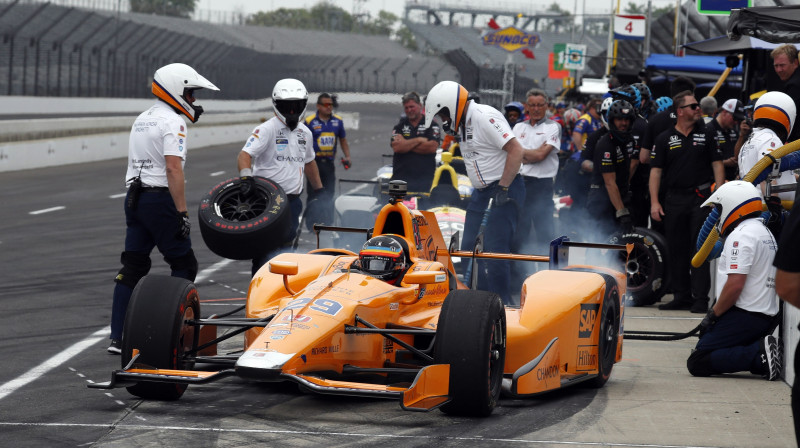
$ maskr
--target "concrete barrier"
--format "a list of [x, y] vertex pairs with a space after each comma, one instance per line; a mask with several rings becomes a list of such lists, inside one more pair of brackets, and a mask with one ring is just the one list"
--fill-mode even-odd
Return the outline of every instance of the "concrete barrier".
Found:
[[[136, 116], [154, 103], [155, 99], [73, 98], [5, 97], [2, 103], [19, 115], [28, 118], [0, 120], [0, 172], [14, 171], [127, 157], [130, 128]], [[269, 100], [228, 101], [224, 100], [205, 100], [200, 102], [206, 110], [213, 111], [205, 114], [196, 124], [188, 123], [188, 149], [240, 142], [243, 144], [247, 136], [258, 123], [273, 116]], [[360, 120], [359, 113], [340, 113], [348, 129], [358, 130]], [[55, 115], [75, 115], [71, 117], [55, 118], [40, 118]], [[396, 94], [385, 98], [398, 102]], [[372, 101], [380, 101], [385, 95], [379, 95]]]

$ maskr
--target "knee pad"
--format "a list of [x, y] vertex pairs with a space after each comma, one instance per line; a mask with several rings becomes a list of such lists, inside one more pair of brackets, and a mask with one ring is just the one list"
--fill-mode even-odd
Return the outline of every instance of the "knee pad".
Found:
[[126, 251], [121, 254], [121, 262], [123, 266], [115, 278], [115, 282], [122, 284], [133, 289], [140, 279], [148, 273], [151, 267], [150, 255]]
[[173, 272], [178, 271], [186, 272], [186, 280], [194, 281], [199, 270], [198, 262], [191, 248], [186, 254], [178, 257], [164, 257], [164, 259], [169, 265]]
[[707, 350], [693, 350], [690, 356], [687, 360], [687, 368], [692, 376], [705, 377], [711, 376], [716, 373], [711, 366], [711, 351]]

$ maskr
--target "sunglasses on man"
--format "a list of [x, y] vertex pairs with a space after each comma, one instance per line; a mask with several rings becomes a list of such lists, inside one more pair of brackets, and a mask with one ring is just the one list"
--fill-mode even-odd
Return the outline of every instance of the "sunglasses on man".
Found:
[[690, 104], [685, 105], [678, 107], [681, 108], [691, 108], [692, 111], [699, 109], [700, 107], [699, 103], [692, 103]]

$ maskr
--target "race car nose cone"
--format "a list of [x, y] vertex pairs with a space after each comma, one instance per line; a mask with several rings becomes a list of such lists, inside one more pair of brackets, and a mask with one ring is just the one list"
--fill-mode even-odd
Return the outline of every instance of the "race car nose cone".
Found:
[[293, 358], [295, 354], [287, 354], [275, 352], [268, 352], [251, 350], [244, 353], [237, 361], [235, 367], [238, 376], [245, 377], [255, 380], [268, 381], [278, 380], [283, 366], [286, 362]]

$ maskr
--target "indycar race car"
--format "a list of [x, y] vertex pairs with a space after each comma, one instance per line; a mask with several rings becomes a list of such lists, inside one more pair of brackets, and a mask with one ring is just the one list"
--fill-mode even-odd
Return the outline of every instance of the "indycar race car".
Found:
[[[135, 287], [126, 318], [122, 343], [122, 368], [113, 372], [109, 382], [88, 385], [99, 389], [124, 388], [142, 398], [171, 400], [181, 398], [189, 384], [206, 384], [231, 376], [262, 382], [292, 382], [317, 393], [390, 398], [398, 400], [404, 410], [426, 411], [438, 408], [453, 415], [489, 416], [503, 393], [516, 397], [530, 396], [580, 383], [599, 388], [605, 384], [622, 353], [625, 273], [602, 267], [568, 265], [569, 247], [625, 250], [625, 246], [575, 243], [561, 237], [552, 243], [549, 256], [525, 255], [462, 251], [446, 247], [434, 213], [409, 209], [401, 202], [406, 194], [403, 181], [390, 183], [390, 202], [381, 209], [371, 229], [314, 226], [317, 233], [329, 230], [363, 232], [370, 236], [387, 236], [401, 246], [405, 268], [393, 282], [384, 281], [369, 272], [356, 253], [341, 249], [316, 249], [304, 254], [286, 253], [274, 257], [251, 279], [243, 317], [235, 317], [236, 312], [202, 318], [196, 287], [189, 280], [148, 274]], [[505, 306], [495, 293], [469, 289], [457, 277], [450, 257], [544, 261], [550, 266], [528, 277], [520, 287], [520, 306]], [[220, 342], [243, 333], [244, 349], [229, 353], [217, 353]], [[218, 328], [230, 330], [219, 336]]]

